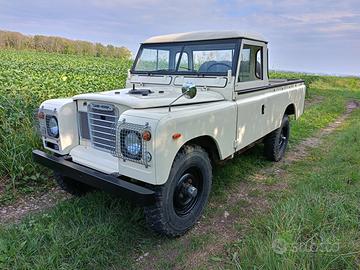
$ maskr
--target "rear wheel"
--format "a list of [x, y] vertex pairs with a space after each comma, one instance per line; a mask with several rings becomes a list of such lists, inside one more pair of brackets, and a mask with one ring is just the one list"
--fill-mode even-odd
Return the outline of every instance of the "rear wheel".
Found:
[[280, 127], [269, 134], [265, 137], [264, 144], [264, 154], [269, 160], [274, 161], [279, 161], [284, 157], [288, 142], [290, 133], [290, 127], [288, 115], [284, 115], [282, 122]]
[[145, 212], [146, 220], [150, 228], [161, 234], [174, 237], [182, 235], [192, 227], [200, 218], [207, 203], [209, 194], [211, 189], [212, 177], [212, 167], [208, 155], [205, 150], [198, 146], [186, 146], [175, 158], [167, 183], [158, 187], [156, 191], [156, 204], [144, 208]]
[[54, 172], [54, 176], [55, 180], [60, 187], [65, 191], [73, 195], [77, 196], [81, 196], [93, 190], [93, 188], [92, 187], [77, 181], [65, 176], [58, 172]]

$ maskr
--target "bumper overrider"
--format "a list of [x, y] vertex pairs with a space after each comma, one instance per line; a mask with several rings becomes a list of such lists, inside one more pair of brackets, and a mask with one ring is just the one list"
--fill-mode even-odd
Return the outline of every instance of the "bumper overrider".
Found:
[[33, 150], [32, 155], [34, 161], [47, 167], [55, 171], [61, 172], [61, 174], [77, 181], [102, 190], [115, 195], [126, 199], [140, 205], [147, 205], [155, 202], [155, 192], [149, 188], [144, 187], [127, 181], [124, 178], [106, 174], [90, 168], [74, 163], [68, 157], [50, 155], [40, 150]]

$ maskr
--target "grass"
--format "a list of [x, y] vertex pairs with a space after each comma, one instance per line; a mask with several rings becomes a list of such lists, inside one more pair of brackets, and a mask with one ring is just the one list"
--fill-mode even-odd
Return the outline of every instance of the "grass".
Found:
[[360, 234], [359, 230], [360, 200], [360, 175], [359, 171], [360, 157], [360, 111], [356, 111], [343, 127], [327, 139], [321, 147], [313, 150], [311, 154], [305, 159], [296, 163], [288, 168], [288, 181], [291, 185], [292, 192], [279, 201], [274, 201], [274, 206], [270, 214], [253, 218], [251, 226], [251, 230], [244, 239], [231, 243], [228, 247], [228, 253], [230, 257], [221, 261], [227, 263], [227, 267], [241, 269], [358, 269], [360, 261]]
[[[0, 269], [129, 269], [148, 266], [135, 262], [139, 256], [148, 253], [154, 258], [156, 269], [168, 269], [188, 263], [189, 255], [215, 243], [220, 235], [205, 235], [189, 234], [186, 240], [162, 238], [154, 234], [145, 227], [143, 215], [141, 209], [98, 191], [81, 198], [76, 198], [60, 203], [52, 209], [42, 213], [30, 215], [19, 224], [0, 226]], [[269, 195], [254, 191], [251, 196], [269, 196], [275, 206], [274, 210], [267, 215], [252, 217], [251, 233], [241, 242], [234, 242], [227, 246], [229, 257], [224, 254], [219, 254], [209, 259], [208, 263], [214, 266], [236, 268], [236, 267], [249, 268], [266, 264], [270, 266], [297, 266], [308, 268], [309, 259], [308, 254], [287, 253], [282, 257], [268, 249], [270, 240], [283, 239], [291, 244], [305, 241], [316, 233], [317, 241], [322, 234], [329, 240], [331, 233], [338, 233], [333, 239], [346, 246], [330, 258], [334, 259], [342, 253], [356, 251], [352, 245], [359, 236], [353, 226], [357, 208], [350, 210], [360, 202], [355, 198], [358, 187], [358, 174], [354, 173], [359, 162], [358, 155], [351, 154], [359, 148], [349, 147], [334, 147], [334, 149], [321, 148], [312, 154], [313, 160], [306, 160], [289, 168], [289, 181], [294, 182], [291, 193]], [[10, 58], [7, 63], [19, 61], [19, 79], [15, 79], [7, 84], [6, 89], [12, 90], [4, 96], [8, 99], [12, 95], [20, 97], [26, 92], [26, 102], [12, 105], [21, 113], [24, 106], [29, 113], [24, 115], [26, 120], [30, 118], [30, 112], [40, 99], [100, 89], [122, 87], [123, 81], [115, 79], [107, 84], [106, 69], [116, 78], [115, 74], [121, 74], [120, 78], [124, 78], [126, 72], [118, 67], [119, 63], [100, 61], [98, 65], [102, 71], [97, 71], [97, 66], [92, 67], [93, 58], [65, 58], [47, 55], [43, 58], [37, 54], [17, 56], [6, 51], [5, 56]], [[321, 102], [312, 104], [298, 121], [292, 121], [292, 134], [290, 148], [336, 119], [345, 109], [347, 99], [360, 98], [360, 79], [311, 76], [304, 75], [307, 83], [310, 87], [307, 96], [308, 100], [316, 100], [319, 96], [323, 97]], [[224, 211], [220, 206], [224, 204], [227, 193], [235, 188], [238, 182], [247, 180], [260, 169], [272, 165], [262, 157], [262, 146], [257, 147], [216, 168], [214, 174], [214, 183], [209, 205], [201, 222], [205, 223], [210, 222], [212, 217]], [[36, 175], [38, 168], [27, 168], [17, 174], [15, 169], [11, 171], [7, 165], [3, 165], [8, 170], [5, 176], [9, 178], [13, 173], [17, 189], [22, 189], [34, 182], [34, 189], [41, 187], [46, 190], [46, 175], [39, 173], [43, 180], [30, 180], [32, 176]], [[30, 83], [22, 82], [28, 77], [23, 74], [26, 69], [20, 65], [25, 59], [34, 64], [36, 57], [49, 61], [50, 72], [43, 76], [39, 73], [38, 77]], [[327, 145], [336, 146], [339, 140], [343, 145], [352, 138], [360, 138], [355, 130], [360, 130], [356, 124], [357, 113], [345, 128], [328, 141]], [[77, 71], [84, 80], [78, 84], [74, 78], [70, 84], [61, 80], [63, 73], [57, 71], [65, 65], [71, 66], [66, 76], [71, 76], [71, 69]], [[27, 156], [32, 146], [28, 144], [28, 137], [19, 146], [15, 137], [13, 145], [24, 158], [21, 162], [29, 160]], [[353, 266], [354, 258], [349, 255], [349, 259], [337, 260], [328, 266]], [[37, 84], [44, 80], [51, 80], [52, 90], [46, 91]], [[89, 76], [98, 72], [93, 87], [86, 87]], [[341, 181], [340, 172], [346, 174], [347, 182], [352, 183], [347, 189]], [[275, 73], [273, 77], [299, 77], [303, 75]], [[241, 209], [248, 206], [247, 201], [241, 201], [234, 211], [240, 213]], [[22, 134], [17, 135], [20, 129], [16, 126], [8, 135], [20, 138]], [[317, 265], [324, 266], [332, 260], [326, 260], [319, 256]], [[19, 121], [16, 114], [14, 120], [6, 121], [11, 127]], [[276, 182], [271, 175], [266, 181], [269, 186]], [[15, 70], [10, 70], [6, 80], [12, 80], [9, 74], [15, 74]], [[4, 77], [4, 69], [0, 69], [0, 82]], [[351, 196], [343, 193], [351, 188]], [[241, 228], [241, 224], [236, 224], [236, 228]], [[322, 179], [320, 186], [317, 177]], [[35, 92], [33, 101], [31, 91]], [[30, 127], [30, 122], [24, 126]], [[12, 148], [6, 148], [10, 153]], [[27, 70], [31, 73], [30, 65]], [[38, 62], [34, 66], [41, 66]], [[28, 176], [27, 180], [22, 178]]]
[[[0, 229], [0, 269], [9, 269], [102, 269], [106, 266], [116, 265], [121, 268], [127, 268], [131, 266], [133, 253], [142, 251], [142, 246], [149, 246], [157, 241], [155, 236], [151, 237], [142, 224], [142, 215], [140, 209], [130, 207], [122, 201], [114, 199], [102, 193], [96, 193], [80, 199], [74, 199], [61, 204], [53, 210], [43, 214], [30, 217], [19, 225]], [[14, 242], [10, 239], [18, 239]]]

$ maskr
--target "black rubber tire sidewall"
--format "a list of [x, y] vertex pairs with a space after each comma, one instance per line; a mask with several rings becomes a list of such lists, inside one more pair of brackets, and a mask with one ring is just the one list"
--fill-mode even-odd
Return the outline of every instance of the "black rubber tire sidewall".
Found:
[[[282, 122], [280, 127], [269, 134], [265, 139], [264, 152], [266, 157], [270, 160], [275, 161], [279, 161], [284, 157], [286, 149], [288, 144], [290, 133], [290, 126], [289, 117], [286, 115], [283, 116]], [[281, 148], [279, 144], [281, 133], [284, 127], [287, 127], [286, 140], [282, 146]]]
[[[167, 181], [164, 185], [153, 187], [156, 191], [156, 202], [151, 205], [145, 206], [144, 210], [148, 226], [153, 230], [159, 233], [167, 236], [174, 237], [182, 235], [195, 225], [201, 216], [207, 203], [212, 183], [212, 169], [210, 160], [205, 150], [198, 146], [185, 146], [177, 155], [173, 163], [171, 171]], [[178, 181], [184, 172], [189, 168], [194, 166], [198, 167], [203, 177], [203, 187], [202, 192], [194, 208], [185, 216], [178, 216], [175, 211], [173, 199], [175, 189]]]
[[[197, 153], [195, 152], [187, 156], [180, 162], [174, 166], [169, 178], [166, 189], [165, 188], [164, 198], [168, 203], [164, 203], [164, 213], [167, 217], [170, 225], [175, 230], [183, 231], [193, 226], [195, 222], [199, 219], [207, 203], [208, 198], [211, 188], [211, 177], [212, 179], [211, 167], [206, 159]], [[175, 211], [173, 201], [173, 197], [176, 186], [178, 180], [183, 174], [187, 170], [192, 167], [196, 167], [199, 169], [203, 179], [202, 182], [202, 191], [198, 200], [191, 212], [187, 215], [183, 217], [178, 216]]]

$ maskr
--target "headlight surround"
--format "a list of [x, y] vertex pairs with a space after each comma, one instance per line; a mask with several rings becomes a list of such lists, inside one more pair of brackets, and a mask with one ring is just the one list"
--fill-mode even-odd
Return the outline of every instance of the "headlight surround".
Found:
[[142, 157], [142, 141], [141, 134], [138, 132], [133, 130], [123, 129], [121, 132], [121, 151], [124, 156], [131, 159], [140, 160]]
[[48, 135], [52, 137], [57, 138], [59, 137], [59, 128], [57, 118], [54, 116], [48, 116], [46, 117], [47, 127], [47, 131]]

